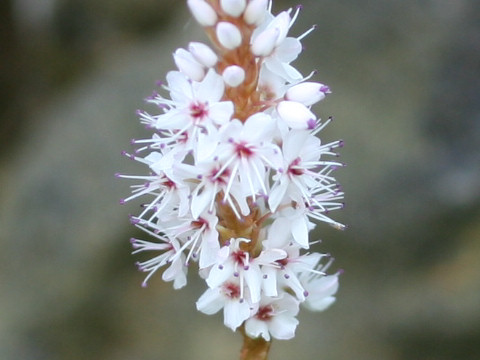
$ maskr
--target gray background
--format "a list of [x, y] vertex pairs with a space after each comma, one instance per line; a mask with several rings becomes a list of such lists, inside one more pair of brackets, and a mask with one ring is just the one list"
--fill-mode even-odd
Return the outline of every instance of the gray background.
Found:
[[[193, 40], [203, 40], [199, 26], [191, 19], [182, 0], [110, 0], [13, 0], [1, 2], [0, 111], [0, 360], [74, 359], [237, 359], [241, 338], [223, 326], [221, 316], [207, 316], [196, 311], [193, 303], [206, 287], [192, 275], [186, 288], [176, 292], [157, 275], [146, 289], [139, 287], [144, 276], [135, 269], [128, 238], [137, 234], [126, 216], [137, 211], [135, 205], [118, 206], [118, 199], [129, 194], [128, 182], [114, 179], [114, 172], [140, 173], [144, 168], [119, 156], [122, 149], [130, 150], [129, 138], [148, 136], [136, 119], [135, 112], [166, 72], [174, 68], [171, 52]], [[341, 159], [349, 165], [337, 173], [346, 193], [347, 209], [333, 215], [350, 226], [342, 233], [321, 225], [312, 237], [324, 240], [315, 250], [335, 254], [334, 269], [344, 269], [336, 304], [324, 314], [302, 311], [295, 340], [274, 342], [270, 359], [389, 360], [480, 359], [480, 151], [480, 3], [476, 0], [303, 0], [304, 10], [290, 33], [298, 36], [315, 23], [319, 28], [304, 40], [305, 50], [295, 65], [305, 74], [317, 68], [316, 80], [329, 84], [334, 94], [314, 108], [319, 117], [335, 116], [335, 121], [321, 134], [326, 141], [343, 138], [346, 144]], [[297, 4], [287, 0], [274, 2], [275, 13]]]

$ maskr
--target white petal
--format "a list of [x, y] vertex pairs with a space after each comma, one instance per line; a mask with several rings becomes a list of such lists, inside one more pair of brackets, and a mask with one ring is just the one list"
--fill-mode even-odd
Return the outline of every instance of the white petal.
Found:
[[289, 64], [291, 62], [296, 59], [302, 50], [302, 46], [299, 40], [295, 38], [289, 37], [282, 42], [280, 46], [277, 47], [275, 51], [275, 55], [281, 62]]
[[306, 217], [301, 216], [296, 218], [291, 221], [291, 229], [294, 240], [301, 246], [306, 249], [310, 248], [309, 247], [308, 234], [309, 231]]
[[264, 295], [271, 297], [277, 296], [278, 295], [277, 286], [277, 271], [275, 268], [267, 266], [263, 267], [263, 272], [266, 276], [262, 278], [262, 286], [264, 293]]
[[233, 275], [234, 269], [232, 263], [228, 261], [220, 265], [213, 266], [206, 281], [207, 285], [211, 288], [215, 288], [219, 286], [229, 279]]
[[269, 329], [272, 336], [277, 339], [284, 340], [292, 339], [295, 335], [295, 331], [299, 321], [294, 317], [280, 314], [280, 315], [275, 316], [271, 319]]
[[273, 136], [276, 124], [275, 120], [269, 115], [260, 112], [253, 115], [248, 118], [244, 125], [242, 133], [244, 139], [251, 143], [256, 143], [262, 141], [269, 141]]
[[195, 88], [196, 94], [196, 99], [203, 102], [216, 102], [220, 101], [223, 96], [225, 87], [222, 77], [218, 74], [211, 68], [201, 83], [197, 84]]
[[243, 270], [243, 274], [245, 278], [245, 280], [250, 292], [251, 300], [254, 304], [260, 301], [261, 282], [262, 278], [262, 274], [257, 266], [250, 266], [249, 270]]
[[214, 123], [218, 125], [222, 125], [228, 123], [232, 116], [234, 112], [234, 104], [230, 101], [223, 101], [214, 103], [209, 106], [209, 117]]
[[266, 341], [270, 341], [270, 335], [268, 329], [267, 323], [256, 318], [257, 317], [252, 317], [245, 322], [245, 330], [247, 334], [248, 335], [253, 338], [263, 337]]
[[228, 327], [235, 331], [250, 315], [250, 307], [247, 301], [230, 300], [225, 303], [224, 312], [224, 324]]
[[207, 289], [196, 302], [196, 306], [197, 310], [209, 315], [213, 314], [219, 311], [224, 305], [224, 299], [221, 293], [221, 289], [215, 288], [217, 289]]
[[200, 215], [208, 206], [213, 196], [216, 196], [213, 192], [213, 188], [205, 186], [201, 190], [193, 193], [192, 196], [191, 207], [192, 217], [197, 220]]
[[190, 82], [189, 82], [184, 74], [178, 71], [171, 71], [167, 73], [166, 78], [169, 90], [170, 90], [170, 98], [176, 102], [185, 103], [189, 102], [193, 98], [192, 87]]
[[277, 208], [282, 201], [288, 187], [288, 181], [282, 179], [282, 181], [276, 184], [271, 190], [269, 194], [268, 200], [268, 204], [271, 211], [275, 212]]
[[302, 130], [291, 130], [287, 135], [284, 140], [282, 146], [282, 152], [284, 156], [286, 161], [289, 163], [296, 159], [304, 148], [306, 144], [307, 140], [310, 136], [310, 132]]

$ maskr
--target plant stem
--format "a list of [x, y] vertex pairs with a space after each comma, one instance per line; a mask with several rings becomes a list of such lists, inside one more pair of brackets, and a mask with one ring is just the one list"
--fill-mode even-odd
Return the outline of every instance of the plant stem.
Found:
[[241, 330], [243, 337], [243, 344], [240, 355], [240, 360], [268, 360], [268, 354], [271, 345], [271, 341], [267, 341], [260, 337], [260, 338], [253, 339], [246, 334], [242, 325]]

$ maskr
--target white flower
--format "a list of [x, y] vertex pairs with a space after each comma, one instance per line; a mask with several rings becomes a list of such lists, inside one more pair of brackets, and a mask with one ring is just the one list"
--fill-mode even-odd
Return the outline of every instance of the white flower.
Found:
[[161, 251], [162, 253], [151, 259], [141, 262], [136, 262], [139, 270], [149, 273], [142, 283], [142, 286], [146, 286], [149, 279], [154, 273], [166, 264], [171, 264], [163, 273], [162, 278], [165, 281], [174, 281], [174, 289], [178, 289], [186, 285], [187, 282], [186, 277], [187, 269], [185, 265], [185, 258], [183, 254], [176, 256], [179, 250], [179, 243], [174, 239], [167, 239], [151, 232], [145, 229], [142, 230], [146, 231], [164, 243], [155, 243], [137, 239], [131, 239], [132, 246], [135, 250], [133, 252], [134, 254], [145, 251]]
[[271, 337], [282, 340], [290, 339], [294, 337], [296, 328], [299, 322], [295, 317], [298, 313], [299, 309], [299, 302], [292, 296], [287, 293], [283, 293], [280, 297], [276, 298], [268, 297], [263, 298], [259, 305], [256, 313], [245, 321], [245, 330], [248, 335], [254, 338], [261, 337], [268, 341]]
[[279, 156], [280, 152], [277, 146], [272, 142], [272, 138], [275, 132], [276, 126], [276, 121], [269, 116], [263, 113], [258, 113], [248, 118], [246, 122], [243, 124], [237, 120], [233, 120], [221, 129], [221, 135], [224, 142], [218, 146], [218, 155], [224, 163], [223, 168], [230, 167], [230, 178], [225, 191], [225, 195], [229, 193], [231, 187], [238, 176], [239, 183], [242, 189], [244, 196], [252, 196], [254, 202], [259, 193], [266, 195], [267, 191], [266, 178], [266, 167], [272, 168], [276, 168], [280, 160]]
[[165, 141], [166, 143], [184, 138], [188, 149], [192, 149], [197, 157], [204, 158], [215, 150], [210, 145], [215, 142], [212, 138], [217, 132], [217, 126], [229, 122], [234, 110], [232, 101], [221, 101], [224, 93], [224, 83], [222, 77], [211, 69], [201, 82], [193, 82], [180, 72], [172, 71], [167, 74], [168, 89], [172, 100], [168, 100], [158, 96], [149, 101], [161, 105], [167, 109], [164, 114], [154, 116], [143, 114], [144, 118], [149, 118], [154, 127], [163, 131], [168, 130], [173, 132], [170, 138]]
[[312, 195], [312, 189], [317, 189], [323, 186], [327, 187], [336, 181], [329, 175], [333, 165], [342, 165], [339, 163], [335, 163], [321, 159], [324, 154], [331, 154], [331, 145], [326, 148], [321, 146], [320, 139], [314, 136], [309, 131], [293, 130], [286, 134], [283, 140], [282, 151], [284, 167], [280, 169], [274, 178], [275, 182], [271, 190], [269, 200], [269, 205], [272, 211], [275, 211], [282, 202], [298, 201], [303, 198], [302, 202], [308, 202]]
[[207, 289], [197, 301], [196, 304], [197, 310], [209, 315], [214, 314], [223, 308], [224, 320], [225, 325], [234, 331], [251, 315], [251, 305], [240, 295], [244, 293], [244, 291], [236, 278], [232, 277], [219, 286], [219, 287]]
[[190, 218], [176, 218], [169, 221], [162, 220], [158, 225], [151, 224], [150, 227], [160, 232], [164, 233], [170, 238], [180, 239], [182, 245], [178, 253], [188, 250], [188, 254], [185, 261], [187, 264], [191, 258], [199, 260], [199, 267], [202, 269], [214, 264], [217, 259], [217, 255], [220, 248], [218, 240], [218, 232], [216, 229], [218, 218], [210, 213], [204, 213], [196, 219]]
[[301, 279], [308, 294], [306, 301], [302, 304], [308, 309], [312, 311], [322, 311], [328, 308], [336, 300], [334, 296], [338, 289], [338, 274], [323, 276], [317, 276], [310, 274], [306, 274]]
[[255, 259], [250, 259], [250, 254], [239, 247], [242, 242], [249, 242], [249, 239], [238, 238], [240, 239], [232, 239], [226, 246], [222, 248], [218, 257], [218, 261], [211, 269], [206, 281], [207, 285], [211, 288], [215, 288], [219, 286], [230, 278], [235, 277], [239, 279], [240, 287], [240, 297], [244, 300], [244, 288], [248, 288], [250, 296], [249, 300], [253, 303], [258, 303], [260, 298], [262, 274], [259, 265]]

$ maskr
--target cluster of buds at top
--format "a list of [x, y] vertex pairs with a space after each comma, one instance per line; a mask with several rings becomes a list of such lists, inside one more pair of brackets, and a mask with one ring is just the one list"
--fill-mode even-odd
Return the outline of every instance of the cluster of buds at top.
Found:
[[138, 180], [142, 183], [132, 186], [132, 195], [121, 202], [141, 197], [149, 197], [138, 216], [131, 216], [131, 222], [152, 236], [154, 241], [131, 239], [135, 253], [153, 251], [156, 257], [137, 264], [140, 270], [148, 273], [143, 284], [160, 268], [164, 268], [162, 279], [173, 282], [174, 289], [186, 285], [188, 264], [198, 263], [199, 274], [209, 287], [196, 303], [197, 309], [207, 315], [223, 310], [225, 325], [233, 330], [239, 327], [250, 337], [288, 339], [293, 337], [298, 322], [296, 318], [300, 304], [312, 310], [323, 310], [334, 301], [338, 285], [338, 272], [327, 276], [326, 271], [332, 261], [330, 255], [310, 251], [309, 233], [320, 220], [342, 230], [344, 226], [329, 217], [329, 212], [342, 207], [343, 193], [331, 173], [343, 164], [336, 160], [335, 149], [342, 146], [342, 141], [323, 143], [317, 135], [332, 119], [320, 120], [311, 110], [311, 106], [325, 98], [330, 91], [328, 86], [310, 80], [314, 73], [305, 77], [290, 64], [302, 51], [301, 39], [312, 31], [313, 27], [298, 37], [289, 37], [288, 33], [301, 8], [287, 10], [275, 16], [271, 14], [271, 2], [264, 0], [187, 0], [188, 5], [195, 19], [204, 28], [214, 47], [194, 41], [174, 52], [173, 57], [178, 70], [169, 72], [160, 87], [167, 97], [156, 92], [146, 100], [157, 108], [156, 113], [138, 111], [140, 121], [153, 132], [151, 138], [132, 141], [137, 150], [125, 155], [148, 166], [151, 172], [146, 176], [118, 175], [124, 178]]

